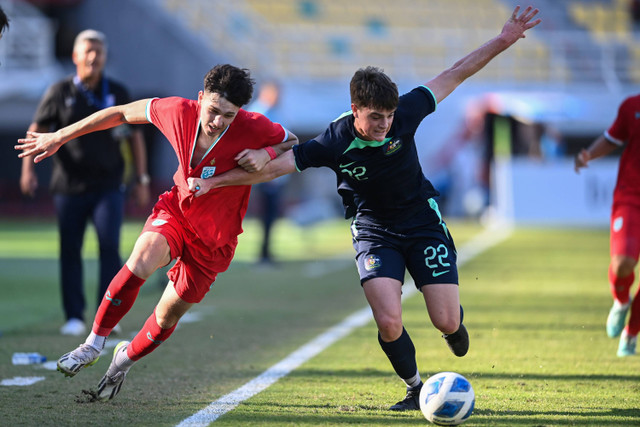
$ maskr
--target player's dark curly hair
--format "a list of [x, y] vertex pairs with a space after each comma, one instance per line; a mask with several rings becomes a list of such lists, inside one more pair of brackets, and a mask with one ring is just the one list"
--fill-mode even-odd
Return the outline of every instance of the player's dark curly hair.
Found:
[[206, 74], [204, 80], [204, 92], [217, 93], [236, 106], [241, 107], [247, 104], [251, 99], [255, 82], [251, 77], [248, 69], [243, 69], [227, 64], [217, 65]]
[[0, 36], [1, 36], [4, 30], [9, 27], [9, 20], [4, 12], [0, 6]]
[[350, 82], [350, 94], [352, 103], [361, 108], [371, 108], [390, 111], [397, 109], [399, 96], [397, 85], [379, 68], [371, 66], [367, 66], [356, 71]]

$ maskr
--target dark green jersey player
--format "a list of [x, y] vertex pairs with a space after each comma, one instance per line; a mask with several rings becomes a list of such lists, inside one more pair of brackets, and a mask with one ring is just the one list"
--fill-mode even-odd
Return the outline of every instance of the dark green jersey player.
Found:
[[401, 289], [406, 267], [424, 297], [429, 316], [434, 326], [441, 331], [453, 353], [458, 356], [466, 355], [469, 344], [468, 334], [462, 323], [462, 312], [459, 300], [455, 247], [433, 199], [437, 193], [420, 168], [413, 135], [421, 121], [461, 83], [484, 67], [490, 60], [522, 38], [525, 32], [539, 23], [539, 19], [532, 21], [538, 10], [527, 7], [520, 15], [517, 7], [498, 35], [425, 84], [400, 97], [396, 85], [379, 69], [372, 67], [357, 70], [351, 81], [351, 111], [330, 124], [323, 134], [298, 146], [267, 163], [262, 170], [251, 173], [236, 169], [209, 179], [189, 178], [189, 188], [197, 197], [216, 187], [231, 185], [244, 185], [267, 181], [281, 175], [310, 167], [328, 166], [337, 174], [338, 191], [344, 200], [346, 218], [353, 217], [352, 234], [361, 283], [378, 328], [378, 340], [394, 369], [407, 386], [407, 396], [389, 409], [395, 410], [419, 409], [419, 393], [422, 383], [417, 367], [414, 346], [402, 323]]
[[[346, 219], [358, 214], [388, 222], [401, 221], [429, 208], [427, 200], [439, 194], [423, 175], [416, 149], [414, 135], [421, 121], [436, 109], [436, 100], [428, 88], [421, 86], [402, 96], [390, 105], [397, 104], [389, 130], [384, 126], [386, 133], [381, 140], [365, 140], [356, 128], [354, 113], [350, 111], [331, 123], [323, 134], [294, 148], [295, 162], [298, 170], [324, 166], [331, 168], [337, 175], [339, 193], [343, 198]], [[357, 72], [362, 79], [382, 79], [383, 74], [377, 69], [370, 67]], [[386, 84], [393, 88], [393, 84], [389, 79]]]

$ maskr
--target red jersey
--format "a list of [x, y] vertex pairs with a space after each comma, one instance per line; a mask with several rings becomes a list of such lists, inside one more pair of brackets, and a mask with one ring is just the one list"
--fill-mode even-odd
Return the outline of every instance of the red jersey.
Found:
[[184, 219], [183, 227], [192, 232], [192, 236], [186, 236], [187, 241], [200, 245], [195, 241], [200, 240], [213, 258], [217, 248], [230, 245], [234, 248], [237, 243], [237, 237], [242, 231], [241, 223], [247, 209], [251, 186], [231, 186], [214, 189], [196, 199], [188, 189], [187, 178], [194, 177], [205, 178], [220, 174], [238, 166], [234, 158], [243, 149], [257, 149], [283, 142], [288, 138], [287, 132], [280, 124], [272, 122], [263, 115], [240, 109], [234, 120], [215, 142], [197, 166], [193, 169], [190, 165], [200, 127], [200, 107], [197, 101], [176, 97], [151, 99], [147, 107], [147, 117], [168, 139], [175, 151], [179, 162], [178, 168], [174, 175], [174, 185], [169, 192], [162, 194], [158, 203], [173, 216]]
[[612, 142], [624, 147], [620, 160], [617, 181], [614, 193], [614, 203], [626, 203], [640, 206], [640, 95], [636, 95], [625, 99], [619, 108], [617, 117], [612, 125], [605, 133], [606, 138]]

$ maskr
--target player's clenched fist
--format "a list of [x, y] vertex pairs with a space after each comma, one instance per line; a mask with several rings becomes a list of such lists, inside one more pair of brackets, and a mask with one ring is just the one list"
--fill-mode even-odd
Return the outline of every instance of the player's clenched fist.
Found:
[[187, 180], [188, 187], [191, 192], [197, 197], [201, 196], [205, 194], [210, 190], [210, 186], [207, 185], [207, 180], [199, 178], [189, 177]]

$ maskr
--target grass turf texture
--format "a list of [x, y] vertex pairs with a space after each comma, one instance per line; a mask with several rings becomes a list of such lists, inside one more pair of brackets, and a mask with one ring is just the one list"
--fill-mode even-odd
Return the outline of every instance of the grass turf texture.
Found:
[[[56, 235], [52, 224], [27, 224], [3, 221], [0, 227], [0, 278], [3, 297], [0, 301], [0, 379], [43, 375], [45, 380], [27, 387], [0, 387], [0, 403], [3, 425], [173, 425], [248, 381], [354, 311], [366, 305], [351, 258], [348, 224], [342, 221], [301, 230], [285, 222], [279, 223], [274, 244], [281, 266], [276, 269], [256, 269], [258, 230], [256, 223], [247, 222], [234, 263], [228, 272], [221, 274], [211, 293], [190, 311], [200, 322], [184, 322], [165, 345], [133, 367], [119, 396], [109, 403], [87, 403], [81, 390], [95, 387], [109, 364], [110, 354], [72, 379], [36, 366], [11, 366], [10, 357], [15, 351], [39, 351], [53, 361], [83, 340], [57, 335], [62, 320], [57, 287]], [[617, 340], [607, 339], [603, 325], [611, 302], [605, 275], [608, 262], [607, 230], [518, 230], [506, 242], [478, 256], [461, 268], [461, 292], [472, 342], [468, 356], [455, 359], [428, 320], [422, 299], [416, 295], [405, 302], [404, 322], [417, 348], [419, 366], [424, 378], [440, 370], [459, 371], [473, 383], [477, 400], [475, 413], [465, 425], [543, 426], [560, 425], [620, 426], [640, 424], [640, 357], [616, 358]], [[419, 412], [395, 414], [385, 409], [404, 395], [404, 390], [377, 344], [375, 327], [372, 322], [319, 355], [288, 376], [219, 419], [214, 425], [327, 425], [354, 424], [388, 426], [421, 425], [427, 423]], [[166, 279], [158, 273], [143, 287], [139, 300], [122, 323], [125, 338], [140, 327], [156, 303]], [[95, 283], [95, 242], [87, 241], [87, 288], [91, 310]], [[480, 228], [467, 224], [449, 223], [459, 247]], [[123, 238], [123, 255], [127, 255], [142, 224], [127, 224]]]

